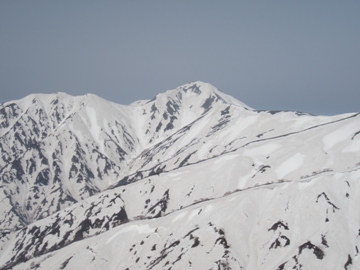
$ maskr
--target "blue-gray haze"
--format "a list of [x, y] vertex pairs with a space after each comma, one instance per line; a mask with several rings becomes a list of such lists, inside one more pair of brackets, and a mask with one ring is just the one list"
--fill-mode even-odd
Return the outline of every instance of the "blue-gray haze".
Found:
[[360, 111], [360, 1], [214, 1], [210, 0], [194, 1], [187, 0], [173, 1], [20, 1], [0, 1], [0, 102], [21, 98], [34, 92], [49, 93], [62, 91], [74, 95], [92, 93], [121, 104], [128, 104], [139, 99], [150, 99], [156, 94], [194, 80], [209, 82], [224, 92], [231, 95], [256, 109], [293, 110], [329, 115]]

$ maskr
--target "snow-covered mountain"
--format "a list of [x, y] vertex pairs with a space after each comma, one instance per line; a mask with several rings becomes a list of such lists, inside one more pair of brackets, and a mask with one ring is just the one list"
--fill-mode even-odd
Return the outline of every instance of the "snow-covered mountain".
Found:
[[206, 83], [193, 82], [157, 95], [154, 99], [135, 102], [127, 107], [90, 95], [75, 97], [62, 93], [49, 95], [35, 94], [16, 101], [6, 102], [0, 106], [0, 269], [135, 269], [360, 269], [358, 257], [360, 245], [360, 114], [354, 113], [332, 116], [314, 116], [297, 112], [257, 111]]

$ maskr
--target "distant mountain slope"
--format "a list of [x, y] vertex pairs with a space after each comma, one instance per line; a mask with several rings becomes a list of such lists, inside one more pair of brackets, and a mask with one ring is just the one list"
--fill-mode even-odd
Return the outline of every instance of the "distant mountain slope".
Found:
[[0, 269], [75, 269], [82, 266], [88, 269], [332, 269], [355, 269], [360, 267], [358, 260], [360, 220], [358, 203], [360, 174], [360, 115], [356, 113], [325, 117], [292, 112], [257, 111], [204, 82], [193, 82], [158, 95], [152, 100], [134, 102], [129, 106], [118, 105], [93, 95], [75, 97], [62, 93], [48, 95], [34, 94], [17, 101], [5, 102], [0, 108], [0, 252]]

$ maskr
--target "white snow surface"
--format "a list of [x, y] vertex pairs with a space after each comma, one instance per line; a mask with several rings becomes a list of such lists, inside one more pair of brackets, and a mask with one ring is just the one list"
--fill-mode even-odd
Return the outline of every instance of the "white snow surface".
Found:
[[7, 102], [0, 106], [0, 212], [0, 269], [143, 269], [360, 269], [359, 254], [360, 242], [360, 115], [314, 116], [296, 112], [257, 111], [204, 82], [193, 82], [157, 95], [154, 99], [136, 102], [128, 106], [119, 105], [92, 95], [73, 97], [64, 93], [50, 95], [34, 94], [20, 100]]

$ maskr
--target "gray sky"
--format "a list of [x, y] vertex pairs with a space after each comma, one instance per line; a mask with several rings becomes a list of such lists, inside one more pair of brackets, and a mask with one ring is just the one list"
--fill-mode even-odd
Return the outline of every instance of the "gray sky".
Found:
[[210, 0], [152, 1], [15, 1], [0, 1], [0, 102], [21, 98], [31, 93], [51, 93], [61, 91], [74, 95], [92, 93], [121, 104], [128, 104], [139, 99], [150, 99], [156, 94], [194, 80], [205, 81], [256, 109], [294, 110], [327, 115], [360, 111], [360, 1], [214, 1]]

